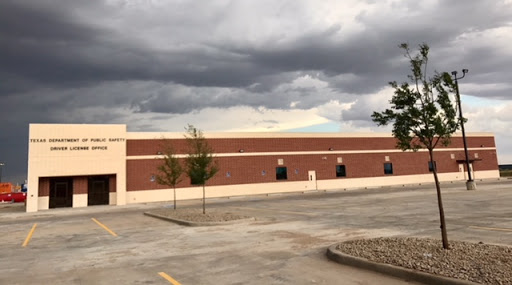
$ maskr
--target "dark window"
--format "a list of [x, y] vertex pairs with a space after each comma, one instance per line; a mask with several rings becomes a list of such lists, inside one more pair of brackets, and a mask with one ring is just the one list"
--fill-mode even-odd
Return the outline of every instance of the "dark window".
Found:
[[392, 163], [384, 163], [384, 174], [393, 174], [393, 168]]
[[202, 185], [204, 181], [203, 176], [204, 178], [205, 174], [203, 171], [197, 171], [189, 174], [191, 185]]
[[437, 170], [437, 166], [435, 161], [434, 161], [433, 165], [431, 161], [428, 162], [429, 171], [432, 172], [433, 172], [435, 166], [436, 168]]
[[346, 170], [345, 165], [336, 165], [336, 177], [346, 177]]
[[276, 170], [276, 180], [287, 180], [287, 168], [285, 167], [277, 167]]

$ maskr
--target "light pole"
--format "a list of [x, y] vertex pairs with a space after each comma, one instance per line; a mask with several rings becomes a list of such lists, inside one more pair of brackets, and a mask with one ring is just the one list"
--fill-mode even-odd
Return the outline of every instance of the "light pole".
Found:
[[4, 163], [0, 163], [0, 184], [2, 181], [2, 171], [3, 167], [5, 164]]
[[464, 120], [462, 113], [460, 93], [459, 94], [458, 79], [464, 78], [466, 73], [468, 73], [468, 69], [462, 69], [462, 71], [463, 75], [461, 77], [457, 77], [457, 71], [452, 71], [452, 73], [450, 73], [454, 76], [456, 91], [457, 101], [459, 112], [459, 117], [461, 126], [465, 156], [465, 161], [466, 167], [468, 174], [468, 179], [466, 183], [467, 190], [476, 190], [476, 184], [473, 179], [471, 174], [471, 170], [469, 160], [466, 137], [465, 135]]

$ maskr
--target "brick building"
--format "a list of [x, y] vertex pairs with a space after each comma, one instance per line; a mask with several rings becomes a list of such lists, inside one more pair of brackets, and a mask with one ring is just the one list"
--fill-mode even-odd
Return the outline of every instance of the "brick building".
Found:
[[[395, 148], [396, 141], [390, 134], [374, 133], [365, 134], [321, 133], [205, 133], [206, 138], [213, 149], [220, 168], [216, 176], [208, 181], [207, 197], [219, 197], [301, 191], [340, 189], [433, 182], [427, 151], [404, 152]], [[181, 133], [126, 132], [126, 125], [67, 125], [31, 124], [29, 139], [29, 163], [27, 212], [59, 207], [82, 207], [104, 204], [118, 205], [173, 200], [172, 192], [167, 186], [159, 185], [155, 180], [156, 168], [161, 164], [166, 140], [171, 143], [179, 157], [185, 157], [187, 152], [186, 141]], [[490, 133], [470, 133], [467, 138], [474, 179], [498, 178], [499, 174], [494, 136]], [[461, 135], [455, 135], [449, 147], [439, 147], [435, 152], [437, 169], [441, 181], [467, 180]], [[184, 177], [177, 190], [177, 200], [202, 198], [202, 188], [190, 184], [190, 180]]]

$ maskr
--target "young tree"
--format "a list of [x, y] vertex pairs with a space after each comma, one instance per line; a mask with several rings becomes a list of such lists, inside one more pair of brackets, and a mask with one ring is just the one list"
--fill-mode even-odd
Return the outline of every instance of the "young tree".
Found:
[[173, 187], [174, 197], [174, 209], [176, 209], [176, 185], [182, 181], [181, 177], [184, 171], [184, 170], [170, 143], [165, 144], [164, 159], [162, 164], [157, 168], [159, 173], [156, 177], [157, 183]]
[[193, 185], [202, 185], [203, 191], [203, 214], [205, 214], [205, 183], [216, 174], [219, 169], [217, 161], [213, 158], [213, 151], [204, 137], [202, 131], [197, 129], [192, 125], [188, 125], [186, 137], [189, 147], [189, 154], [185, 160], [186, 166], [186, 173], [190, 178]]
[[397, 140], [397, 148], [416, 151], [421, 148], [427, 148], [429, 155], [436, 187], [441, 226], [443, 249], [449, 249], [441, 192], [434, 155], [434, 150], [439, 144], [446, 145], [450, 144], [451, 135], [457, 130], [460, 122], [456, 117], [456, 110], [450, 99], [450, 94], [454, 92], [456, 86], [447, 72], [437, 73], [431, 78], [427, 76], [427, 70], [429, 47], [426, 43], [419, 45], [419, 53], [412, 57], [408, 44], [402, 43], [399, 47], [405, 51], [405, 55], [409, 60], [411, 67], [412, 74], [408, 76], [413, 85], [405, 82], [400, 85], [395, 81], [389, 83], [394, 90], [394, 94], [390, 102], [391, 108], [381, 112], [374, 112], [372, 118], [379, 126], [393, 123], [393, 135]]

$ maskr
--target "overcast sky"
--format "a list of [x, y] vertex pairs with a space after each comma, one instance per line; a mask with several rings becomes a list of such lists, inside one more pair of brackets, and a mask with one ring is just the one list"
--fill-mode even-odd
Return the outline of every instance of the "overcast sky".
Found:
[[183, 131], [188, 122], [205, 131], [285, 131], [384, 132], [390, 129], [376, 127], [370, 117], [372, 111], [385, 109], [392, 92], [386, 82], [407, 80], [408, 64], [397, 44], [407, 41], [413, 48], [424, 41], [431, 46], [430, 72], [469, 69], [469, 74], [460, 81], [464, 114], [469, 120], [466, 126], [467, 132], [490, 131], [496, 134], [499, 164], [512, 163], [512, 22], [512, 1], [481, 0], [421, 1], [345, 0], [341, 1], [253, 0], [214, 1], [114, 0], [55, 1], [51, 0], [1, 0], [0, 5], [0, 162], [5, 162], [2, 181], [22, 182], [26, 178], [28, 123], [126, 123], [129, 131]]

